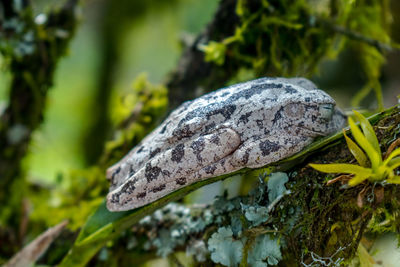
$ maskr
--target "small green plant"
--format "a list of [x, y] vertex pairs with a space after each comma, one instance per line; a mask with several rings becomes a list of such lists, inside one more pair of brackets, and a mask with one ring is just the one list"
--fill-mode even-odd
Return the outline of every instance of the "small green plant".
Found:
[[349, 174], [353, 177], [348, 181], [349, 186], [354, 186], [368, 179], [370, 182], [384, 181], [387, 183], [400, 184], [400, 176], [395, 174], [395, 169], [400, 167], [400, 148], [395, 149], [391, 146], [388, 150], [385, 158], [383, 158], [379, 144], [373, 128], [367, 119], [362, 115], [356, 111], [353, 112], [359, 121], [362, 131], [359, 128], [355, 123], [352, 118], [348, 119], [352, 134], [357, 143], [348, 138], [344, 130], [344, 136], [350, 151], [360, 165], [342, 163], [334, 164], [308, 164], [313, 168], [319, 171], [327, 173], [344, 173]]

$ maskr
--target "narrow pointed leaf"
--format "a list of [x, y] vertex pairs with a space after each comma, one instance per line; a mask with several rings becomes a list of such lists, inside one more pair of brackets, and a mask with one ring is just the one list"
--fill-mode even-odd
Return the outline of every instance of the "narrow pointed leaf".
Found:
[[387, 180], [388, 183], [396, 184], [400, 184], [400, 176], [396, 175], [398, 176], [394, 176], [393, 178]]
[[349, 118], [349, 122], [350, 128], [354, 138], [360, 146], [361, 146], [368, 156], [370, 160], [372, 168], [375, 170], [382, 162], [381, 156], [380, 155], [369, 142], [358, 127], [351, 118]]
[[396, 168], [400, 167], [400, 157], [395, 158], [391, 159], [388, 163], [388, 167], [392, 170], [396, 169]]
[[360, 165], [364, 167], [368, 167], [368, 164], [369, 162], [367, 157], [360, 147], [351, 139], [347, 136], [345, 130], [343, 130], [343, 133], [348, 147], [350, 151]]
[[358, 257], [360, 261], [360, 267], [373, 267], [376, 263], [373, 258], [368, 252], [366, 248], [362, 245], [362, 242], [360, 242], [357, 250], [358, 254]]
[[367, 119], [357, 111], [353, 110], [354, 113], [357, 118], [360, 122], [361, 127], [363, 131], [364, 135], [368, 141], [381, 156], [381, 152], [378, 140], [375, 133], [373, 128]]
[[309, 164], [311, 167], [319, 171], [327, 173], [347, 173], [370, 176], [372, 172], [371, 169], [365, 168], [357, 165], [351, 164], [340, 163], [338, 164]]
[[48, 248], [59, 235], [68, 223], [67, 221], [63, 221], [57, 225], [48, 229], [37, 237], [9, 260], [6, 264], [1, 266], [7, 267], [30, 266], [36, 266], [35, 263]]
[[110, 212], [107, 210], [105, 202], [99, 205], [98, 209], [89, 217], [82, 229], [77, 239], [69, 252], [58, 266], [60, 267], [79, 266], [85, 266], [90, 259], [110, 240], [116, 237], [122, 232], [136, 223], [142, 218], [169, 203], [170, 202], [178, 200], [189, 193], [203, 186], [243, 172], [248, 171], [248, 169], [242, 169], [233, 173], [227, 174], [201, 181], [175, 191], [170, 194], [147, 205], [133, 210], [122, 212]]
[[351, 186], [355, 186], [359, 184], [365, 180], [368, 179], [369, 175], [362, 175], [356, 174], [350, 181], [349, 179], [348, 185]]
[[[88, 219], [75, 243], [70, 251], [64, 258], [62, 262], [58, 265], [59, 267], [70, 266], [85, 266], [90, 259], [109, 241], [118, 236], [122, 232], [130, 227], [135, 223], [145, 216], [169, 202], [179, 199], [188, 193], [200, 187], [210, 183], [224, 179], [229, 176], [241, 173], [246, 173], [250, 171], [254, 171], [254, 169], [243, 169], [232, 174], [211, 178], [208, 180], [202, 181], [181, 189], [147, 206], [118, 214], [108, 212], [104, 203], [102, 203], [95, 213]], [[339, 132], [331, 136], [325, 137], [318, 140], [311, 144], [299, 153], [275, 163], [269, 165], [270, 171], [274, 170], [275, 166], [279, 166], [280, 170], [288, 170], [296, 164], [304, 160], [307, 156], [324, 147], [335, 144], [342, 138], [342, 133]], [[377, 121], [382, 118], [397, 111], [397, 107], [393, 107], [382, 113], [375, 114], [370, 120]], [[266, 168], [267, 166], [261, 167]]]
[[400, 155], [400, 148], [398, 148], [393, 151], [392, 152], [385, 160], [383, 163], [384, 165], [388, 165], [391, 160], [396, 157]]

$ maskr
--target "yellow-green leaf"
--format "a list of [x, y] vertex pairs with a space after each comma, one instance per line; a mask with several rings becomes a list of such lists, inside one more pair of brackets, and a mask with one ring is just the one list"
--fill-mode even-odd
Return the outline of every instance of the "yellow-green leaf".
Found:
[[373, 267], [375, 263], [376, 263], [372, 257], [368, 252], [364, 246], [363, 246], [361, 242], [360, 242], [357, 250], [359, 259], [360, 261], [360, 267]]
[[353, 110], [354, 113], [357, 118], [360, 122], [364, 135], [368, 141], [374, 148], [378, 153], [380, 156], [381, 154], [381, 152], [378, 140], [375, 133], [373, 128], [367, 119], [357, 111]]
[[349, 186], [353, 186], [357, 185], [367, 179], [371, 175], [361, 175], [357, 174], [350, 180], [349, 180], [348, 184]]
[[389, 161], [388, 164], [387, 164], [390, 169], [393, 170], [399, 167], [400, 167], [400, 157], [396, 157], [398, 158], [394, 158]]
[[360, 147], [351, 139], [347, 136], [345, 130], [343, 130], [343, 133], [348, 147], [350, 151], [360, 165], [364, 167], [368, 167], [368, 159], [367, 157]]
[[349, 119], [349, 123], [353, 136], [357, 142], [363, 149], [365, 151], [369, 158], [371, 163], [372, 169], [376, 170], [378, 166], [382, 163], [382, 160], [380, 155], [369, 142], [358, 127], [350, 117]]
[[393, 151], [392, 152], [385, 160], [383, 163], [383, 165], [388, 165], [389, 162], [394, 158], [400, 155], [400, 148], [398, 148]]
[[211, 41], [206, 45], [200, 46], [201, 50], [205, 52], [205, 61], [210, 62], [214, 62], [218, 65], [223, 65], [224, 63], [225, 58], [226, 46], [224, 43], [214, 42], [216, 41]]
[[392, 178], [390, 179], [385, 180], [389, 183], [396, 184], [400, 184], [400, 176], [397, 175]]
[[327, 173], [347, 173], [359, 175], [370, 176], [372, 172], [372, 170], [371, 169], [362, 167], [357, 165], [351, 164], [341, 163], [337, 163], [339, 164], [309, 164], [311, 167], [319, 171]]

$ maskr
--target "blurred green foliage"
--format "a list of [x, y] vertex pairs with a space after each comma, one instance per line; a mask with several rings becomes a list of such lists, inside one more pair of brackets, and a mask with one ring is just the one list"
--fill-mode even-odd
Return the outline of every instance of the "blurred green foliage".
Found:
[[[261, 1], [261, 8], [250, 1], [239, 0], [236, 11], [242, 23], [235, 29], [235, 34], [219, 42], [212, 41], [201, 47], [205, 54], [205, 59], [219, 65], [223, 65], [226, 57], [238, 62], [242, 67], [253, 71], [255, 76], [300, 76], [309, 77], [316, 72], [322, 58], [334, 58], [343, 50], [352, 47], [357, 53], [367, 81], [362, 90], [353, 98], [352, 106], [359, 106], [361, 101], [367, 96], [370, 91], [374, 89], [379, 110], [383, 110], [383, 101], [380, 83], [381, 69], [384, 62], [384, 44], [390, 44], [390, 30], [391, 16], [389, 8], [389, 1], [374, 0], [370, 1], [359, 0], [351, 1], [344, 0], [330, 1], [292, 1], [288, 0], [280, 1], [275, 0]], [[376, 41], [376, 47], [370, 42], [365, 41], [370, 38]]]
[[[128, 152], [132, 148], [126, 144], [134, 144], [139, 142], [150, 130], [156, 126], [160, 115], [166, 110], [167, 104], [167, 91], [165, 87], [161, 85], [153, 85], [147, 80], [146, 75], [142, 74], [133, 82], [131, 93], [127, 94], [122, 98], [115, 99], [113, 105], [115, 107], [113, 115], [115, 126], [117, 124], [114, 139], [106, 143], [106, 150], [110, 153], [103, 153], [102, 164], [85, 169], [75, 170], [70, 171], [65, 175], [59, 175], [57, 182], [50, 192], [44, 191], [40, 193], [34, 190], [30, 194], [34, 207], [31, 217], [32, 221], [37, 223], [41, 222], [48, 226], [55, 224], [63, 219], [68, 218], [71, 222], [67, 225], [71, 230], [75, 230], [82, 226], [87, 218], [102, 201], [108, 190], [108, 182], [105, 178], [105, 168]], [[50, 210], [53, 216], [46, 216]]]
[[155, 127], [160, 122], [160, 118], [166, 111], [168, 102], [167, 95], [167, 89], [161, 85], [152, 85], [147, 79], [146, 74], [140, 74], [133, 83], [133, 92], [120, 99], [113, 103], [113, 110], [112, 114], [113, 122], [117, 125], [113, 140], [106, 143], [106, 150], [103, 155], [102, 162], [109, 166], [111, 162], [121, 158], [132, 148], [132, 144], [136, 144]]

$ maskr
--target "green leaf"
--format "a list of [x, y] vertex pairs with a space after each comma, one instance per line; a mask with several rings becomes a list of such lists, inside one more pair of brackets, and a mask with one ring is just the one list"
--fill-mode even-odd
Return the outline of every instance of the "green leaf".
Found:
[[226, 45], [223, 43], [216, 42], [211, 40], [208, 44], [201, 47], [201, 50], [205, 52], [205, 61], [209, 62], [213, 62], [218, 65], [223, 65], [225, 60]]
[[104, 201], [87, 221], [83, 227], [75, 243], [69, 252], [60, 264], [59, 267], [68, 266], [84, 266], [108, 241], [113, 239], [144, 217], [149, 214], [171, 202], [179, 199], [191, 192], [203, 186], [246, 171], [248, 169], [243, 169], [233, 173], [211, 178], [203, 181], [198, 182], [180, 189], [148, 205], [132, 210], [124, 212], [108, 212]]
[[343, 133], [348, 147], [350, 151], [360, 165], [364, 167], [368, 167], [368, 164], [369, 162], [367, 157], [360, 147], [351, 139], [346, 135], [345, 130], [343, 130]]
[[363, 243], [359, 243], [358, 250], [357, 248], [358, 256], [358, 257], [360, 261], [360, 267], [373, 267], [376, 263], [373, 258], [368, 252], [362, 244]]
[[[270, 164], [269, 166], [275, 166], [279, 165], [280, 169], [287, 170], [296, 163], [294, 162], [299, 162], [305, 159], [309, 155], [313, 152], [321, 148], [329, 145], [333, 145], [337, 142], [342, 138], [343, 134], [342, 132], [338, 132], [334, 134], [317, 140], [298, 153], [294, 155], [284, 159], [278, 162]], [[373, 124], [382, 118], [391, 114], [394, 112], [398, 112], [397, 106], [394, 106], [388, 109], [383, 112], [377, 113], [369, 117], [369, 121]]]
[[394, 158], [389, 161], [388, 164], [387, 164], [390, 169], [393, 170], [399, 167], [400, 167], [400, 157], [396, 157], [398, 158]]
[[226, 266], [238, 266], [241, 261], [243, 254], [243, 244], [241, 241], [233, 239], [233, 233], [230, 227], [222, 227], [218, 229], [218, 232], [212, 234], [212, 235], [208, 241], [208, 248], [211, 253], [211, 258], [214, 263], [219, 263]]
[[392, 152], [385, 160], [383, 163], [383, 165], [388, 165], [391, 160], [396, 157], [400, 155], [400, 148], [398, 148], [393, 151]]
[[400, 184], [400, 176], [397, 175], [392, 178], [390, 179], [385, 180], [389, 183], [396, 184]]
[[348, 182], [349, 186], [354, 186], [362, 182], [370, 177], [370, 175], [364, 175], [356, 174], [355, 177], [354, 177]]
[[319, 171], [327, 173], [343, 173], [356, 174], [365, 176], [368, 175], [368, 176], [372, 174], [372, 170], [368, 168], [366, 168], [356, 165], [352, 164], [341, 163], [337, 164], [309, 164], [311, 167]]
[[376, 170], [377, 168], [382, 162], [381, 156], [374, 148], [369, 142], [365, 136], [363, 135], [361, 131], [351, 118], [348, 118], [351, 131], [353, 135], [353, 136], [357, 142], [364, 150], [367, 154], [370, 160], [372, 167], [372, 169]]
[[[190, 192], [205, 185], [218, 181], [237, 174], [249, 172], [249, 169], [243, 169], [233, 173], [212, 178], [190, 185], [168, 195], [144, 207], [129, 211], [120, 213], [110, 213], [106, 208], [104, 203], [101, 204], [95, 213], [88, 220], [83, 227], [76, 242], [70, 251], [63, 260], [59, 266], [83, 266], [110, 240], [114, 238], [137, 222], [145, 216], [150, 214], [157, 209], [171, 202], [181, 198]], [[268, 165], [272, 172], [275, 167], [279, 165], [281, 170], [288, 170], [294, 165], [301, 161], [310, 154], [324, 146], [335, 144], [342, 136], [342, 133], [337, 133], [331, 136], [322, 138], [311, 144], [299, 153], [275, 163]], [[392, 107], [381, 113], [376, 114], [369, 118], [371, 122], [377, 121], [381, 118], [398, 111], [396, 107]]]
[[379, 143], [373, 128], [369, 122], [365, 117], [355, 110], [353, 110], [354, 113], [357, 118], [360, 122], [364, 135], [368, 141], [378, 153], [380, 155], [382, 154], [381, 151]]
[[240, 17], [242, 17], [244, 14], [244, 1], [242, 0], [238, 0], [236, 6], [236, 14]]
[[282, 258], [282, 255], [280, 250], [280, 246], [277, 239], [270, 239], [269, 235], [259, 235], [255, 240], [248, 254], [248, 259], [247, 259], [249, 266], [264, 267], [271, 265], [277, 265]]
[[279, 17], [269, 16], [262, 16], [261, 21], [261, 25], [265, 27], [267, 27], [271, 25], [271, 24], [274, 25], [282, 26], [288, 28], [288, 29], [299, 30], [303, 28], [303, 25], [299, 23], [294, 23], [287, 20], [283, 19]]

